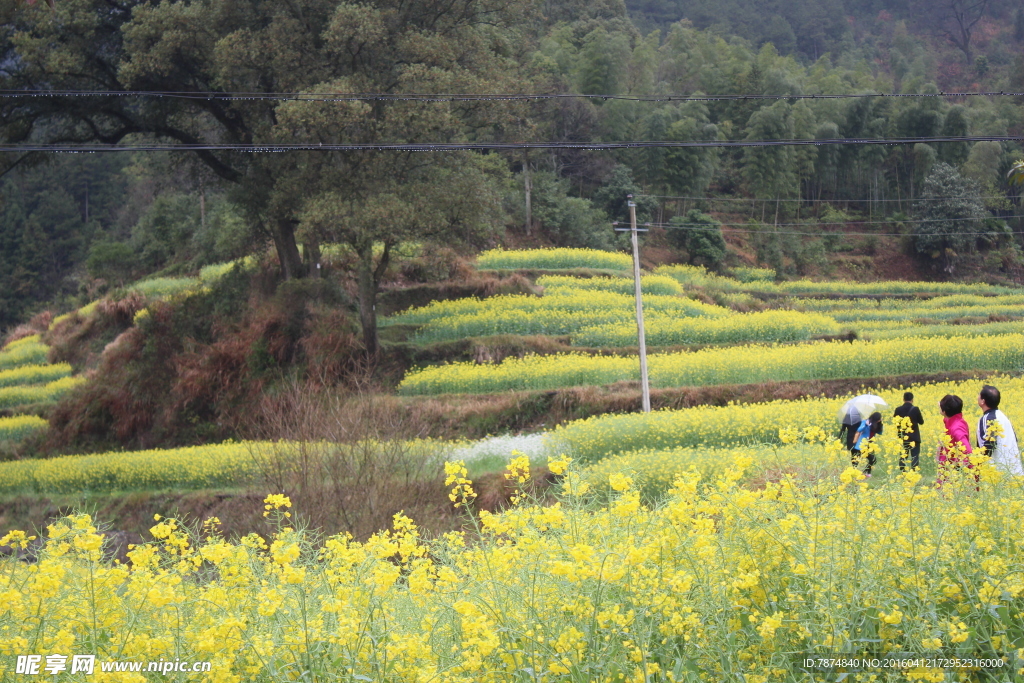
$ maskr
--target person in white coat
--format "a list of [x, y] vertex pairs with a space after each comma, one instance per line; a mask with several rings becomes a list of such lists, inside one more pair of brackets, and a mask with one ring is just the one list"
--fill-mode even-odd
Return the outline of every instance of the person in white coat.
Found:
[[[1024, 476], [1018, 443], [1012, 424], [1006, 415], [998, 409], [1001, 398], [1000, 393], [996, 387], [989, 385], [984, 385], [978, 397], [978, 404], [984, 412], [979, 421], [977, 431], [978, 446], [991, 458], [990, 462], [997, 469], [1014, 476]], [[993, 429], [992, 422], [999, 423], [999, 429]]]

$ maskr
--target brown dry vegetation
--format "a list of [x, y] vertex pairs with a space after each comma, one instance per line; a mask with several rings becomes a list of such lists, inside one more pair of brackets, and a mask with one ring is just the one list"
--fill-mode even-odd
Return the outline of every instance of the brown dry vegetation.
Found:
[[51, 311], [43, 311], [35, 316], [28, 322], [13, 328], [0, 342], [0, 347], [4, 346], [10, 343], [35, 334], [42, 334], [48, 329], [53, 318]]
[[[252, 440], [250, 449], [260, 490], [286, 493], [296, 504], [295, 514], [308, 525], [332, 533], [343, 530], [360, 539], [390, 525], [393, 515], [403, 511], [427, 529], [444, 530], [455, 524], [454, 512], [445, 495], [442, 464], [419, 451], [409, 442], [427, 431], [412, 413], [394, 411], [384, 397], [339, 392], [312, 384], [293, 382], [259, 399], [244, 426], [244, 436]], [[271, 442], [290, 442], [295, 446], [286, 453]]]
[[64, 398], [52, 412], [48, 448], [49, 452], [77, 452], [115, 448], [141, 448], [199, 443], [233, 437], [259, 395], [284, 379], [308, 376], [323, 384], [335, 384], [366, 373], [355, 329], [344, 308], [345, 294], [326, 280], [278, 284], [265, 270], [254, 274], [230, 273], [211, 291], [169, 301], [151, 303], [137, 325], [131, 328], [132, 318], [145, 302], [132, 299], [102, 302], [90, 317], [73, 316], [49, 333], [55, 360], [74, 360], [90, 380]]
[[50, 346], [49, 357], [50, 362], [69, 362], [77, 373], [95, 366], [107, 348], [123, 333], [132, 327], [135, 314], [146, 306], [146, 298], [136, 290], [119, 299], [104, 299], [100, 301], [90, 315], [84, 316], [76, 311], [48, 330], [41, 339]]

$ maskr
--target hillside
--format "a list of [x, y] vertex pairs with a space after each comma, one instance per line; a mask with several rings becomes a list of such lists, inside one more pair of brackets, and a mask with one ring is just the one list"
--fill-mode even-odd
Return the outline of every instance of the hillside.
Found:
[[[720, 0], [496, 1], [199, 0], [184, 2], [61, 0], [0, 6], [0, 503], [1, 682], [33, 677], [280, 683], [286, 681], [751, 683], [843, 679], [1005, 682], [1024, 676], [1023, 465], [1015, 429], [1024, 426], [1024, 109], [1024, 10], [1004, 0]], [[640, 229], [637, 264], [625, 228], [634, 214]]]

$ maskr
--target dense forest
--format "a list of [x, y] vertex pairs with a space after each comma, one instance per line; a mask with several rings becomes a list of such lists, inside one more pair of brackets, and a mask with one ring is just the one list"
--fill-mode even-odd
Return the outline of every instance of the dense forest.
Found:
[[[1006, 0], [804, 0], [784, 2], [682, 0], [499, 2], [484, 0], [345, 3], [334, 0], [170, 2], [59, 0], [54, 7], [7, 4], [3, 10], [0, 133], [5, 143], [207, 143], [475, 141], [681, 141], [1000, 136], [1022, 134], [1021, 100], [1014, 96], [944, 97], [944, 92], [1024, 91], [1024, 9]], [[363, 329], [374, 328], [374, 299], [395, 250], [405, 241], [439, 241], [451, 246], [493, 245], [506, 231], [559, 245], [616, 248], [609, 222], [625, 218], [625, 194], [638, 194], [641, 220], [682, 227], [730, 221], [833, 227], [856, 218], [914, 234], [916, 254], [948, 273], [979, 249], [994, 254], [993, 263], [1020, 263], [1016, 196], [1005, 175], [1021, 152], [1016, 143], [983, 141], [927, 144], [669, 148], [414, 153], [349, 151], [260, 154], [219, 151], [69, 155], [4, 151], [0, 161], [0, 330], [16, 325], [48, 302], [79, 303], [145, 274], [182, 272], [272, 246], [288, 279], [309, 274], [324, 244], [341, 244], [350, 249]], [[119, 95], [128, 91], [296, 93], [571, 93], [609, 97], [466, 101], [175, 98]], [[758, 259], [781, 270], [809, 271], [815, 250], [843, 248], [833, 240], [785, 240], [775, 232], [754, 239]], [[680, 252], [714, 266], [726, 256], [712, 233], [668, 230]], [[774, 99], [672, 101], [667, 96], [768, 95]], [[870, 93], [935, 96], [819, 99], [800, 96]], [[32, 90], [102, 92], [78, 97], [26, 97]]]

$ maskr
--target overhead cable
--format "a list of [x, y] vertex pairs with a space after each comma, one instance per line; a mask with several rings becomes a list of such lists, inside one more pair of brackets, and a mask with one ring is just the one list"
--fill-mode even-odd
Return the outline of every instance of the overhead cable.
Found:
[[820, 94], [780, 95], [755, 94], [715, 95], [634, 95], [555, 93], [367, 93], [293, 92], [160, 91], [138, 90], [75, 90], [15, 89], [0, 91], [0, 97], [22, 97], [33, 98], [56, 97], [143, 97], [193, 100], [250, 101], [270, 100], [336, 102], [363, 101], [413, 101], [436, 102], [480, 101], [558, 100], [563, 99], [615, 100], [645, 102], [701, 102], [779, 100], [819, 100], [881, 98], [954, 98], [1003, 96], [1024, 97], [1024, 92], [989, 91], [973, 92]]
[[[734, 232], [754, 233], [768, 235], [778, 234], [783, 235], [796, 235], [817, 237], [834, 236], [842, 237], [855, 236], [876, 236], [899, 237], [907, 236], [909, 233], [857, 232], [835, 231], [836, 232], [776, 230], [774, 225], [789, 226], [808, 225], [796, 223], [772, 224], [763, 224], [761, 228], [743, 227], [751, 224], [720, 223], [716, 225], [698, 224], [678, 224], [653, 222], [644, 224], [638, 227], [648, 228], [655, 227], [666, 229], [680, 229], [696, 231], [716, 231], [723, 227], [727, 227]], [[894, 221], [889, 223], [912, 224], [930, 222], [948, 222], [986, 220], [986, 219], [954, 219], [947, 219]], [[928, 236], [964, 236], [964, 232], [944, 232], [940, 233], [928, 232]], [[999, 231], [983, 231], [975, 234], [1010, 234]], [[620, 222], [613, 222], [612, 226], [620, 226]], [[864, 224], [869, 222], [855, 222], [854, 224]], [[1017, 219], [1022, 216], [1012, 216]]]
[[[675, 200], [748, 203], [757, 202], [771, 203], [786, 202], [813, 203], [879, 203], [886, 202], [913, 203], [925, 201], [942, 201], [950, 199], [963, 199], [959, 197], [922, 197], [918, 198], [886, 199], [856, 198], [852, 199], [842, 198], [827, 199], [813, 198], [806, 199], [794, 198], [755, 198], [676, 196], [636, 193], [635, 197], [648, 197], [660, 199]], [[987, 196], [972, 198], [980, 200], [1004, 200], [1010, 198], [1005, 196]]]
[[171, 144], [156, 143], [123, 145], [52, 143], [0, 143], [0, 151], [81, 153], [119, 151], [229, 151], [252, 152], [325, 151], [398, 151], [421, 152], [544, 149], [609, 150], [613, 149], [807, 146], [861, 144], [884, 145], [898, 145], [902, 144], [981, 141], [1016, 142], [1022, 140], [1024, 136], [1007, 136], [976, 135], [972, 136], [953, 136], [890, 138], [791, 139], [763, 140], [622, 141], [606, 142], [535, 141], [525, 142], [495, 142], [489, 141], [454, 143], [441, 142], [399, 143], [366, 142], [360, 143], [319, 143], [315, 142], [250, 144], [225, 143]]

